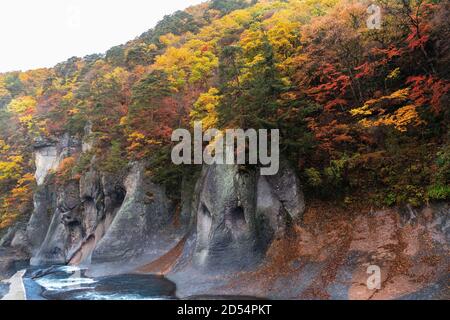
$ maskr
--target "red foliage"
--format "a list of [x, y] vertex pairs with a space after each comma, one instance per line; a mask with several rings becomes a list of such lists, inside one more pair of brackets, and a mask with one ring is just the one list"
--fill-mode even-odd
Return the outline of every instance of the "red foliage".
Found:
[[406, 83], [411, 85], [410, 98], [414, 101], [417, 106], [422, 106], [426, 104], [430, 104], [432, 111], [436, 114], [442, 113], [442, 99], [450, 90], [450, 82], [446, 80], [440, 79], [433, 76], [417, 75], [419, 76], [412, 76], [407, 79]]
[[374, 73], [374, 66], [368, 62], [365, 62], [365, 63], [355, 68], [356, 71], [360, 71], [355, 75], [356, 80], [367, 76], [372, 76]]
[[346, 99], [343, 98], [346, 94], [351, 81], [350, 77], [341, 72], [336, 70], [334, 66], [326, 62], [319, 70], [320, 73], [319, 78], [320, 84], [311, 88], [307, 90], [307, 94], [313, 97], [317, 102], [321, 103], [325, 103], [325, 109], [329, 110], [337, 106], [342, 105], [346, 105], [347, 103]]

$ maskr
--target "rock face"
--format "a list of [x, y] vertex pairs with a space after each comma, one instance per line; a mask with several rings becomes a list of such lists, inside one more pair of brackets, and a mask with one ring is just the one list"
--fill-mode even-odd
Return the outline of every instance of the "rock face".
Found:
[[35, 265], [62, 263], [82, 264], [90, 262], [91, 255], [96, 243], [102, 238], [125, 197], [125, 191], [122, 186], [120, 179], [107, 178], [101, 175], [96, 171], [91, 169], [78, 181], [73, 180], [57, 187], [55, 193], [56, 201], [51, 221], [44, 240], [39, 247], [38, 252], [32, 256], [31, 263]]
[[42, 185], [50, 171], [57, 169], [61, 161], [72, 153], [78, 151], [80, 147], [80, 142], [66, 134], [55, 142], [42, 139], [35, 140], [34, 151], [36, 168], [35, 175], [37, 184]]
[[[36, 179], [38, 187], [34, 195], [34, 209], [26, 227], [14, 229], [4, 237], [4, 243], [17, 247], [24, 247], [30, 252], [32, 265], [64, 264], [93, 264], [130, 263], [135, 260], [147, 263], [160, 257], [175, 247], [180, 248], [183, 242], [195, 244], [192, 256], [195, 266], [209, 270], [248, 268], [260, 262], [272, 240], [283, 233], [290, 222], [299, 219], [304, 209], [304, 202], [297, 178], [287, 165], [282, 165], [279, 175], [268, 177], [261, 176], [255, 171], [241, 172], [238, 166], [217, 165], [204, 167], [200, 177], [186, 176], [180, 186], [180, 201], [177, 206], [168, 198], [163, 187], [155, 184], [146, 176], [143, 163], [135, 163], [124, 173], [106, 174], [94, 166], [95, 157], [89, 169], [82, 173], [80, 180], [64, 181], [63, 185], [56, 183], [52, 174], [64, 158], [80, 152], [90, 152], [93, 142], [88, 140], [92, 129], [87, 125], [84, 139], [80, 140], [65, 135], [54, 141], [40, 139], [35, 142]], [[195, 235], [195, 241], [186, 241], [188, 234]]]
[[[38, 187], [33, 196], [34, 209], [29, 220], [26, 230], [20, 240], [12, 243], [13, 246], [20, 247], [26, 247], [30, 251], [31, 255], [35, 255], [40, 248], [44, 240], [48, 238], [48, 231], [51, 224], [55, 219], [53, 214], [57, 205], [57, 195], [54, 184], [50, 182], [46, 183], [46, 179], [48, 179], [52, 171], [56, 170], [62, 160], [73, 153], [79, 151], [80, 147], [80, 142], [66, 134], [56, 141], [52, 141], [41, 139], [36, 140], [34, 145], [35, 153], [35, 165], [36, 167], [35, 176]], [[57, 224], [55, 221], [52, 228], [56, 228]]]
[[136, 257], [144, 254], [147, 249], [145, 245], [149, 242], [150, 237], [165, 227], [172, 218], [173, 211], [170, 202], [166, 196], [165, 191], [162, 187], [156, 185], [144, 178], [144, 167], [140, 164], [135, 164], [131, 169], [129, 174], [126, 178], [124, 184], [126, 195], [121, 206], [103, 238], [98, 243], [93, 252], [92, 258], [92, 262], [97, 263], [121, 261]]
[[[51, 173], [60, 161], [73, 152], [82, 152], [80, 143], [63, 136], [59, 142], [40, 141], [36, 146], [36, 178], [39, 184], [34, 196], [34, 209], [28, 222], [22, 221], [8, 231], [0, 242], [0, 246], [13, 248], [0, 248], [0, 274], [11, 276], [24, 262], [30, 253], [32, 265], [66, 264], [75, 265], [87, 265], [91, 276], [133, 273], [162, 273], [177, 284], [177, 294], [182, 297], [199, 294], [260, 296], [272, 298], [326, 299], [419, 298], [448, 298], [448, 280], [450, 232], [448, 214], [449, 204], [435, 204], [420, 210], [408, 207], [402, 209], [361, 212], [354, 210], [351, 215], [345, 210], [321, 203], [316, 208], [312, 202], [305, 212], [305, 203], [299, 179], [287, 163], [282, 162], [278, 174], [271, 176], [261, 176], [258, 170], [246, 169], [236, 165], [218, 165], [204, 166], [199, 176], [185, 176], [180, 186], [180, 202], [176, 203], [167, 196], [165, 188], [154, 183], [146, 176], [144, 164], [134, 163], [121, 173], [104, 173], [92, 163], [79, 180], [65, 181], [63, 185], [55, 183]], [[378, 265], [382, 273], [382, 289], [375, 292], [366, 288], [367, 266]], [[91, 148], [85, 145], [85, 153]]]
[[[206, 166], [199, 177], [185, 177], [181, 186], [181, 201], [177, 210], [167, 196], [164, 188], [155, 184], [145, 176], [143, 163], [134, 163], [126, 175], [103, 174], [92, 167], [84, 173], [79, 181], [71, 180], [60, 186], [49, 180], [50, 167], [37, 161], [36, 177], [41, 183], [34, 196], [34, 209], [23, 237], [32, 254], [31, 265], [64, 264], [104, 264], [129, 262], [133, 260], [147, 262], [156, 259], [184, 240], [191, 229], [197, 237], [192, 255], [195, 266], [208, 270], [245, 269], [259, 263], [264, 256], [268, 246], [275, 237], [283, 235], [286, 228], [291, 222], [299, 219], [304, 209], [304, 202], [298, 179], [288, 165], [283, 165], [278, 175], [269, 177], [261, 176], [255, 171], [241, 172], [238, 166], [226, 165]], [[42, 141], [37, 150], [43, 160], [42, 150], [59, 150], [50, 160], [55, 163], [72, 152], [70, 139], [63, 138], [61, 142], [51, 145]]]
[[213, 165], [204, 168], [200, 184], [199, 200], [197, 206], [197, 241], [194, 253], [194, 263], [198, 266], [210, 270], [233, 269], [239, 269], [252, 267], [262, 259], [269, 244], [276, 235], [281, 235], [290, 221], [299, 219], [304, 209], [304, 200], [299, 184], [294, 172], [287, 165], [283, 165], [278, 175], [271, 177], [260, 176], [256, 171], [242, 172], [237, 165]]
[[103, 236], [125, 197], [125, 191], [122, 185], [122, 179], [113, 175], [105, 176], [92, 169], [85, 173], [80, 181], [66, 181], [63, 186], [55, 184], [51, 174], [65, 157], [81, 151], [81, 143], [76, 139], [65, 135], [56, 141], [40, 139], [35, 142], [35, 155], [36, 171], [35, 175], [38, 187], [34, 195], [34, 208], [25, 230], [15, 230], [3, 240], [14, 247], [26, 248], [31, 254], [31, 264], [36, 265], [73, 262], [82, 263], [89, 260], [95, 243]]
[[68, 254], [68, 260], [70, 264], [90, 263], [92, 252], [94, 248], [104, 235], [122, 204], [126, 193], [120, 176], [108, 175], [101, 174], [95, 170], [91, 169], [80, 179], [79, 194], [81, 204], [79, 212], [70, 212], [65, 215], [64, 220], [67, 229], [70, 230], [70, 236], [71, 240], [74, 244]]
[[47, 233], [48, 228], [50, 224], [53, 211], [56, 206], [56, 197], [54, 185], [42, 185], [38, 187], [33, 196], [34, 209], [27, 226], [26, 233], [27, 239], [31, 253], [34, 255], [44, 240]]
[[[428, 207], [414, 210], [414, 219], [410, 216], [409, 210], [397, 209], [381, 210], [377, 211], [335, 207], [331, 204], [321, 202], [309, 204], [307, 209], [303, 214], [302, 223], [294, 226], [287, 236], [274, 239], [270, 245], [264, 260], [253, 268], [236, 272], [209, 273], [195, 266], [190, 268], [188, 264], [180, 265], [176, 264], [166, 276], [177, 284], [177, 295], [182, 298], [199, 295], [255, 296], [279, 299], [449, 299], [450, 293], [448, 286], [450, 278], [448, 271], [450, 267], [449, 205], [445, 203], [433, 204]], [[374, 274], [370, 267], [379, 267], [381, 289], [374, 289], [367, 286], [368, 281]]]
[[33, 249], [31, 261], [32, 265], [66, 264], [83, 265], [112, 263], [119, 264], [126, 264], [133, 260], [152, 253], [158, 256], [167, 251], [182, 236], [170, 228], [173, 221], [173, 206], [167, 197], [164, 188], [154, 184], [144, 175], [144, 166], [138, 162], [130, 167], [128, 174], [104, 174], [93, 168], [84, 173], [79, 181], [75, 180], [68, 181], [62, 186], [46, 182], [35, 196], [35, 209], [28, 224], [28, 234], [33, 236]]
[[16, 272], [21, 269], [26, 268], [28, 261], [28, 257], [27, 253], [19, 249], [14, 248], [10, 248], [0, 247], [0, 280], [6, 279], [12, 276]]
[[52, 264], [61, 264], [66, 262], [66, 257], [71, 248], [78, 239], [71, 238], [72, 232], [72, 228], [77, 226], [69, 223], [65, 223], [67, 220], [67, 215], [72, 215], [79, 212], [80, 201], [78, 195], [78, 183], [71, 181], [63, 187], [58, 187], [56, 191], [56, 206], [52, 215], [51, 221], [44, 239], [36, 253], [32, 255], [31, 264], [33, 265]]

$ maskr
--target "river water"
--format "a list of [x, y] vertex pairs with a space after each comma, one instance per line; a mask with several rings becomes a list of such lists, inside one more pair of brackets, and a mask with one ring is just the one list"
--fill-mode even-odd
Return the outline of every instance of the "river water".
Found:
[[30, 300], [40, 300], [44, 299], [59, 300], [149, 300], [176, 299], [175, 295], [176, 287], [174, 283], [161, 276], [137, 274], [128, 274], [95, 278], [86, 275], [86, 270], [78, 267], [68, 266], [53, 266], [49, 268], [41, 269], [29, 268], [23, 278], [23, 281], [26, 293], [26, 298]]

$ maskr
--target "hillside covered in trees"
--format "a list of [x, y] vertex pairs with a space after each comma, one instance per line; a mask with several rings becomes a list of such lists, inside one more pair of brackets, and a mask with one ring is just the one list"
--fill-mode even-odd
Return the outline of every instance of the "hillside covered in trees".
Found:
[[[166, 17], [152, 29], [125, 44], [113, 47], [104, 54], [96, 54], [80, 58], [74, 57], [51, 68], [0, 74], [0, 230], [32, 211], [32, 195], [35, 188], [33, 146], [43, 139], [51, 141], [67, 133], [80, 139], [87, 133], [93, 145], [89, 152], [71, 155], [63, 160], [52, 176], [59, 184], [78, 179], [92, 162], [102, 172], [121, 172], [131, 161], [140, 160], [146, 163], [147, 173], [154, 181], [168, 186], [175, 201], [180, 197], [177, 187], [183, 175], [193, 174], [199, 166], [175, 166], [170, 162], [171, 132], [178, 128], [192, 129], [193, 121], [203, 121], [203, 128], [279, 128], [281, 135], [281, 155], [293, 164], [304, 186], [307, 198], [334, 201], [344, 206], [359, 203], [380, 207], [402, 205], [419, 206], [430, 201], [448, 200], [450, 196], [450, 136], [449, 132], [450, 48], [449, 2], [442, 0], [375, 0], [370, 2], [351, 0], [213, 0]], [[370, 29], [366, 22], [370, 14], [366, 10], [371, 3], [381, 6], [381, 28]]]

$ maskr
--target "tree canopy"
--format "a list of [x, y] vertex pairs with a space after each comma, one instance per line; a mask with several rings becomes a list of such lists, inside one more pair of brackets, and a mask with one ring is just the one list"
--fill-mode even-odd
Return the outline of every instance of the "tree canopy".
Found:
[[[193, 121], [203, 121], [205, 128], [280, 128], [282, 155], [294, 164], [310, 197], [329, 198], [346, 203], [363, 200], [375, 205], [423, 204], [428, 201], [450, 199], [449, 90], [449, 38], [448, 17], [450, 6], [446, 0], [373, 0], [382, 10], [381, 29], [370, 29], [367, 25], [367, 3], [354, 0], [292, 0], [230, 1], [214, 0], [167, 16], [152, 29], [125, 44], [112, 48], [104, 54], [70, 59], [51, 68], [0, 74], [0, 227], [9, 225], [30, 200], [25, 196], [33, 186], [30, 174], [33, 170], [31, 145], [36, 136], [57, 137], [66, 132], [81, 138], [88, 123], [93, 128], [95, 160], [108, 173], [122, 168], [128, 161], [146, 160], [156, 181], [177, 186], [185, 169], [176, 168], [168, 159], [171, 132], [177, 128], [192, 129]], [[70, 176], [84, 156], [76, 156], [65, 164], [64, 177]]]

